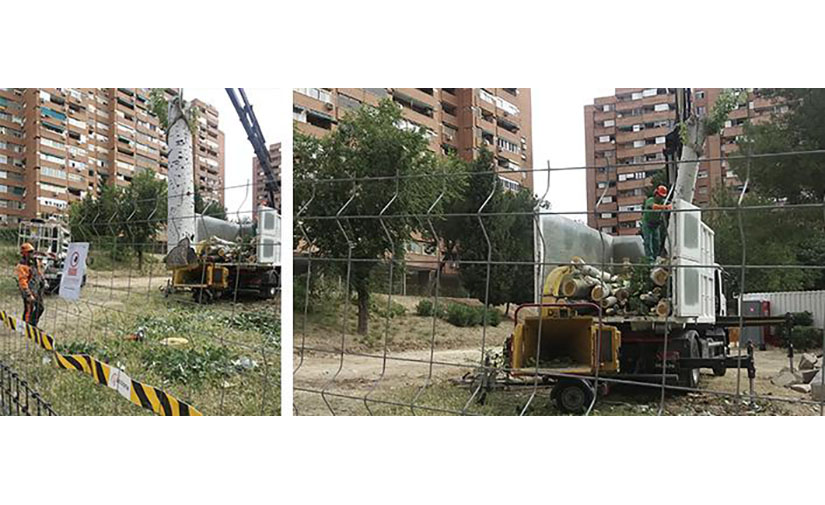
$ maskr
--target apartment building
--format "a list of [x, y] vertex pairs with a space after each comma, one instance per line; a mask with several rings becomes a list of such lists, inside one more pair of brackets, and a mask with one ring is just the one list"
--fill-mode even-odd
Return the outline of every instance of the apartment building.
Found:
[[[156, 118], [150, 111], [149, 90], [144, 88], [0, 88], [0, 222], [13, 224], [22, 219], [44, 218], [65, 213], [70, 203], [90, 194], [98, 195], [105, 184], [127, 185], [140, 170], [151, 170], [164, 179], [167, 171], [165, 135]], [[205, 163], [207, 175], [201, 186], [207, 199], [211, 193], [221, 200], [223, 181], [223, 135], [217, 129], [217, 112], [206, 104], [200, 104], [206, 111], [205, 141], [213, 138], [219, 152], [213, 157], [220, 164], [217, 168]], [[194, 148], [197, 160], [202, 145], [199, 139]], [[196, 184], [203, 173], [196, 162]]]
[[516, 171], [532, 167], [531, 93], [529, 88], [296, 88], [293, 93], [293, 119], [299, 131], [320, 137], [330, 132], [347, 112], [365, 104], [376, 105], [380, 99], [390, 99], [401, 107], [404, 121], [401, 127], [422, 129], [429, 138], [431, 151], [442, 154], [455, 153], [465, 160], [473, 160], [484, 145], [494, 153], [503, 184], [511, 190], [520, 187], [533, 188], [532, 173]]
[[[665, 136], [675, 127], [675, 95], [671, 88], [617, 88], [614, 95], [594, 99], [594, 103], [584, 107], [586, 156], [587, 172], [587, 208], [593, 210], [600, 196], [605, 195], [595, 214], [588, 215], [588, 224], [605, 232], [617, 235], [630, 235], [639, 233], [642, 206], [654, 175], [664, 168]], [[701, 206], [710, 203], [714, 189], [722, 185], [736, 189], [742, 186], [724, 158], [737, 150], [736, 141], [743, 133], [744, 122], [769, 121], [772, 115], [787, 110], [780, 102], [760, 97], [758, 90], [749, 90], [747, 101], [732, 111], [721, 132], [707, 139], [704, 156], [707, 160], [700, 163], [694, 203]], [[722, 90], [717, 88], [694, 88], [692, 105], [700, 116], [709, 112]]]
[[[264, 205], [269, 206], [269, 197], [266, 188], [266, 178], [257, 157], [253, 157], [252, 163], [253, 171], [253, 193], [254, 197], [253, 212], [253, 218], [257, 219], [257, 210], [259, 206]], [[282, 157], [281, 150], [281, 143], [274, 143], [269, 146], [268, 153], [269, 151], [270, 164], [278, 181], [281, 181], [281, 161]], [[276, 200], [274, 203], [276, 209], [281, 210], [281, 196], [280, 192], [276, 192], [275, 196]]]
[[219, 128], [219, 113], [215, 107], [195, 98], [190, 105], [198, 110], [198, 135], [193, 141], [193, 155], [195, 184], [205, 202], [210, 200], [219, 202], [224, 207], [225, 155], [225, 141], [224, 134]]

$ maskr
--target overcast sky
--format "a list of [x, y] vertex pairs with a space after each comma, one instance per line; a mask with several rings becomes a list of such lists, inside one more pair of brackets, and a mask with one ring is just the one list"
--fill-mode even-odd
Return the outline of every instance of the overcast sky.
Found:
[[[594, 98], [613, 94], [614, 87], [580, 87], [532, 88], [533, 168], [546, 168], [549, 159], [552, 167], [585, 166], [585, 156], [583, 106], [592, 103]], [[185, 88], [184, 93], [186, 100], [198, 98], [218, 108], [220, 118], [219, 125], [225, 136], [225, 165], [226, 187], [244, 185], [251, 180], [254, 153], [224, 88]], [[291, 133], [291, 93], [289, 89], [269, 89], [254, 88], [245, 90], [257, 116], [267, 143], [284, 142]], [[585, 171], [577, 170], [551, 173], [548, 197], [554, 211], [586, 211]], [[251, 194], [247, 195], [244, 187], [226, 191], [226, 205], [230, 212], [251, 212]], [[546, 172], [535, 172], [534, 191], [541, 197], [546, 186]], [[586, 220], [584, 215], [568, 217]]]
[[[584, 106], [593, 103], [594, 98], [613, 94], [615, 88], [579, 87], [532, 88], [532, 116], [533, 168], [546, 168], [549, 159], [551, 167], [574, 167], [586, 165], [584, 122]], [[551, 172], [548, 198], [552, 205], [552, 210], [562, 212], [586, 210], [586, 176], [584, 170]], [[536, 172], [534, 176], [534, 192], [541, 196], [545, 192], [547, 181], [546, 172]], [[582, 214], [567, 216], [584, 222], [586, 216]]]
[[[225, 195], [225, 204], [229, 212], [230, 219], [240, 210], [242, 216], [250, 216], [252, 205], [251, 185], [248, 192], [245, 187], [233, 188], [251, 182], [253, 174], [252, 163], [254, 152], [232, 104], [224, 88], [184, 88], [184, 99], [191, 100], [197, 98], [214, 106], [219, 111], [219, 129], [225, 133], [225, 185], [227, 189]], [[284, 141], [287, 135], [291, 135], [291, 93], [279, 89], [245, 88], [245, 91], [257, 117], [267, 145]]]

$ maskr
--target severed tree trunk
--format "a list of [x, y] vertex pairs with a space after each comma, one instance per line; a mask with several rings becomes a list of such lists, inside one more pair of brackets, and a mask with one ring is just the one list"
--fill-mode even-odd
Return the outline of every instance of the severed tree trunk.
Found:
[[195, 239], [195, 220], [192, 133], [186, 120], [186, 116], [181, 95], [174, 98], [169, 104], [168, 115], [168, 144], [169, 152], [168, 156], [169, 164], [167, 177], [168, 181], [168, 206], [167, 250], [174, 248], [183, 238]]
[[701, 120], [695, 116], [691, 116], [685, 123], [687, 138], [683, 140], [682, 152], [679, 164], [677, 168], [677, 178], [673, 194], [672, 202], [679, 198], [689, 203], [693, 202], [699, 165], [699, 159], [702, 154], [706, 136], [703, 125]]

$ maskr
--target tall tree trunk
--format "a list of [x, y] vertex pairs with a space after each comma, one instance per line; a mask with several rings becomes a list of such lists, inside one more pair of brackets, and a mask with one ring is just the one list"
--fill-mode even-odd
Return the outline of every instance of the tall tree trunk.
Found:
[[167, 177], [168, 185], [168, 206], [167, 250], [174, 248], [182, 239], [187, 238], [194, 241], [195, 229], [194, 188], [192, 134], [186, 120], [182, 96], [179, 95], [169, 102], [168, 119], [169, 127], [168, 132], [169, 164]]
[[366, 289], [358, 289], [358, 327], [357, 331], [359, 335], [367, 335], [368, 331], [369, 303], [369, 291]]
[[143, 252], [142, 248], [139, 248], [137, 252], [138, 255], [139, 271], [143, 272], [143, 261], [144, 259]]

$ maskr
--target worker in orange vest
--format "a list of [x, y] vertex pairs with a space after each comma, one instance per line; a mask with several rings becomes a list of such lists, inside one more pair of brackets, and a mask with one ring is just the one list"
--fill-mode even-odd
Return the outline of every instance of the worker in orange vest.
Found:
[[24, 311], [23, 320], [34, 326], [37, 326], [39, 319], [44, 311], [43, 296], [46, 286], [46, 282], [38, 261], [34, 256], [34, 248], [31, 243], [26, 242], [21, 245], [21, 259], [15, 268], [15, 274], [20, 292], [24, 303]]

